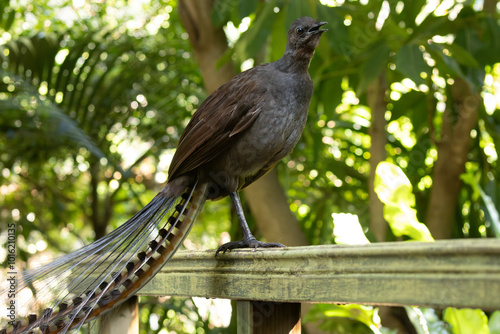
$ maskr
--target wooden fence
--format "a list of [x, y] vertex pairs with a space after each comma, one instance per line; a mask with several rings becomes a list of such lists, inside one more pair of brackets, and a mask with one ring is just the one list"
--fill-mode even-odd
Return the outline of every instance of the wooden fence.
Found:
[[215, 258], [214, 251], [179, 251], [153, 280], [140, 291], [138, 295], [171, 296], [193, 296], [211, 298], [224, 298], [238, 300], [237, 309], [238, 333], [300, 333], [300, 303], [351, 303], [375, 305], [418, 306], [442, 308], [451, 306], [456, 307], [480, 308], [484, 310], [500, 310], [500, 240], [494, 239], [441, 240], [431, 243], [409, 242], [377, 243], [368, 245], [352, 246], [331, 245], [327, 246], [292, 247], [284, 249], [235, 250]]

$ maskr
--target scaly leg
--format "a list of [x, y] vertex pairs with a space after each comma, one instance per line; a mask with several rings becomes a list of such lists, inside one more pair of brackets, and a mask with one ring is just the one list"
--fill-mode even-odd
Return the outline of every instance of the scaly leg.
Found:
[[231, 199], [236, 210], [240, 227], [242, 232], [243, 238], [242, 240], [229, 242], [222, 245], [218, 248], [216, 252], [216, 256], [221, 252], [225, 253], [228, 250], [239, 248], [261, 248], [282, 247], [286, 247], [285, 245], [278, 243], [266, 243], [258, 241], [252, 234], [249, 228], [244, 215], [242, 207], [240, 198], [238, 192], [233, 192], [229, 194]]

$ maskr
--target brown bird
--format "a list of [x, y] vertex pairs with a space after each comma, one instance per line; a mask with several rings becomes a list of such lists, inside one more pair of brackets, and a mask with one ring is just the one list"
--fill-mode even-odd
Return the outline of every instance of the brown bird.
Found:
[[[211, 94], [194, 114], [181, 137], [170, 167], [168, 182], [158, 195], [131, 219], [106, 236], [83, 248], [43, 266], [27, 272], [19, 283], [18, 289], [26, 288], [31, 284], [40, 289], [38, 297], [50, 303], [39, 316], [32, 314], [24, 321], [11, 322], [9, 327], [0, 333], [26, 333], [37, 328], [44, 333], [65, 333], [119, 305], [147, 283], [171, 257], [182, 243], [206, 200], [230, 196], [236, 210], [243, 237], [242, 241], [233, 241], [220, 246], [216, 253], [242, 247], [283, 247], [278, 243], [264, 243], [256, 240], [247, 225], [238, 192], [268, 172], [295, 147], [303, 131], [313, 90], [313, 83], [307, 70], [324, 29], [319, 29], [326, 23], [307, 17], [302, 17], [291, 24], [284, 56], [276, 62], [257, 66], [238, 75]], [[6, 292], [0, 295], [6, 299]]]

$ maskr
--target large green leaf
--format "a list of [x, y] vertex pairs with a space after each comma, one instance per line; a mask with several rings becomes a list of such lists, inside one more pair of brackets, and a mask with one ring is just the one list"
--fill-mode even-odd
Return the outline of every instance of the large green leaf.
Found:
[[260, 0], [248, 0], [244, 1], [239, 1], [237, 6], [238, 8], [239, 18], [240, 20], [244, 18], [249, 16], [251, 14], [256, 11], [259, 1]]
[[453, 334], [468, 334], [472, 333], [477, 334], [490, 334], [488, 326], [488, 319], [482, 310], [476, 309], [467, 309], [445, 308], [443, 315], [443, 319], [451, 325]]
[[9, 6], [5, 6], [2, 12], [0, 12], [0, 26], [3, 30], [8, 31], [11, 27], [16, 17], [16, 10], [15, 10]]
[[500, 334], [500, 311], [495, 311], [490, 315], [488, 323], [490, 334]]
[[341, 88], [342, 78], [341, 76], [338, 76], [322, 81], [318, 88], [321, 100], [324, 105], [325, 113], [329, 119], [333, 118], [335, 112], [335, 108], [341, 103], [343, 92]]
[[329, 23], [324, 27], [328, 29], [327, 33], [323, 34], [322, 39], [327, 39], [330, 47], [336, 53], [340, 55], [345, 59], [349, 59], [353, 54], [353, 40], [350, 38], [349, 29], [344, 23], [345, 10], [338, 7], [334, 7], [320, 6], [318, 9], [318, 19]]
[[436, 61], [436, 66], [440, 71], [441, 75], [449, 75], [453, 77], [460, 77], [469, 82], [470, 82], [467, 77], [464, 73], [458, 61], [454, 58], [450, 56], [446, 53], [446, 47], [442, 45], [432, 43], [427, 46], [427, 51], [431, 54], [432, 58]]
[[[213, 24], [218, 27], [223, 26], [227, 22], [230, 17], [232, 11], [238, 7], [238, 1], [232, 0], [216, 0], [214, 3], [213, 9], [211, 13], [211, 16]], [[252, 1], [247, 1], [250, 2]]]
[[390, 47], [383, 41], [381, 41], [373, 47], [367, 50], [368, 57], [359, 70], [360, 82], [356, 92], [357, 92], [357, 95], [362, 95], [366, 90], [371, 83], [378, 78], [381, 72], [386, 68], [389, 61]]
[[405, 75], [417, 84], [417, 85], [426, 83], [425, 82], [420, 73], [430, 73], [430, 69], [426, 62], [424, 61], [422, 52], [420, 50], [418, 45], [412, 44], [405, 44], [399, 51], [396, 56], [395, 61], [396, 69]]
[[452, 54], [451, 56], [459, 63], [466, 66], [475, 68], [479, 67], [479, 64], [477, 60], [473, 57], [471, 53], [457, 43], [452, 43], [454, 44], [448, 44], [444, 45], [444, 47], [450, 50]]
[[[321, 329], [329, 332], [337, 332], [342, 329], [346, 330], [350, 333], [366, 333], [369, 327], [372, 333], [381, 333], [379, 329], [380, 325], [379, 318], [376, 314], [376, 310], [371, 307], [352, 304], [346, 305], [315, 304], [304, 318], [304, 322], [311, 322], [320, 321], [322, 322], [320, 326]], [[367, 327], [361, 327], [345, 322], [340, 322], [341, 317], [351, 319], [365, 325]]]
[[358, 216], [350, 214], [339, 214], [335, 213], [332, 214], [334, 226], [334, 232], [333, 232], [336, 244], [342, 244], [355, 245], [366, 244], [370, 243], [364, 234], [363, 229], [359, 222]]
[[[40, 97], [32, 85], [2, 70], [0, 74], [4, 79], [11, 78], [9, 84], [10, 90], [9, 94], [10, 98], [5, 100], [0, 100], [0, 132], [6, 141], [7, 148], [11, 155], [21, 157], [32, 154], [37, 155], [43, 151], [47, 152], [45, 156], [50, 156], [49, 150], [56, 155], [56, 151], [70, 144], [76, 146], [75, 152], [82, 146], [99, 159], [105, 157], [99, 148], [80, 127], [55, 104], [51, 101]], [[6, 91], [7, 85], [0, 85], [0, 91]]]
[[249, 58], [253, 58], [257, 56], [258, 52], [260, 52], [266, 43], [272, 31], [273, 21], [271, 18], [274, 13], [273, 10], [277, 4], [277, 0], [272, 0], [268, 2], [265, 2], [259, 10], [259, 14], [247, 31], [243, 33], [235, 46], [237, 56], [240, 61], [243, 61]]
[[377, 166], [374, 184], [375, 191], [379, 198], [384, 204], [384, 217], [389, 224], [395, 236], [400, 236], [405, 235], [416, 241], [434, 241], [426, 226], [418, 221], [414, 207], [415, 205], [415, 197], [412, 191], [412, 185], [400, 167], [388, 162], [382, 162]]

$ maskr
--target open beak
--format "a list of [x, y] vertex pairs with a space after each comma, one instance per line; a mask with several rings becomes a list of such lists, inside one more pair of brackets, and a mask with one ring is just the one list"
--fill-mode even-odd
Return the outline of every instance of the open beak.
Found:
[[316, 34], [318, 33], [320, 34], [328, 30], [329, 29], [320, 29], [320, 27], [328, 23], [329, 22], [320, 22], [310, 28], [308, 31], [308, 32], [312, 34]]

